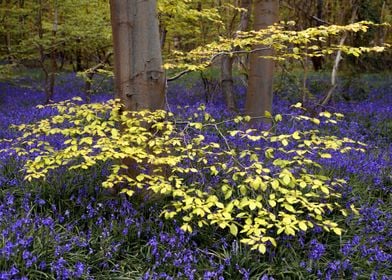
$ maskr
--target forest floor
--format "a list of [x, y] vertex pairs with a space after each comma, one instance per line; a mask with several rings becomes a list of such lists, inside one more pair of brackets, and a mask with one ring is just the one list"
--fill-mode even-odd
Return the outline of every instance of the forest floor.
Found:
[[[43, 181], [26, 182], [23, 178], [23, 158], [0, 153], [0, 279], [215, 279], [392, 279], [392, 80], [390, 75], [372, 74], [341, 85], [337, 90], [335, 99], [326, 109], [331, 113], [338, 112], [346, 116], [335, 125], [320, 125], [321, 134], [330, 134], [342, 138], [347, 137], [367, 144], [365, 152], [331, 153], [333, 157], [320, 159], [323, 172], [331, 178], [344, 178], [347, 182], [341, 190], [340, 204], [359, 208], [359, 215], [351, 214], [346, 217], [333, 212], [325, 214], [337, 221], [343, 230], [341, 237], [316, 226], [305, 231], [298, 231], [295, 236], [282, 234], [276, 237], [278, 247], [269, 246], [264, 254], [251, 250], [226, 230], [212, 225], [187, 233], [180, 229], [181, 220], [166, 220], [160, 215], [164, 201], [135, 201], [125, 195], [112, 196], [102, 189], [101, 184], [109, 172], [106, 164], [98, 165], [86, 171], [61, 171]], [[218, 121], [234, 118], [232, 113], [226, 111], [216, 83], [211, 82], [207, 89], [200, 80], [188, 84], [170, 84], [167, 96], [168, 109], [179, 119], [196, 118], [198, 122], [207, 113]], [[45, 95], [33, 86], [29, 88], [20, 85], [30, 83], [26, 80], [19, 83], [0, 83], [0, 139], [14, 139], [20, 134], [9, 125], [28, 123], [48, 116], [48, 112], [35, 107], [45, 100]], [[277, 86], [273, 113], [288, 116], [297, 115], [299, 110], [290, 106], [300, 100], [297, 89], [290, 84]], [[55, 101], [65, 100], [77, 96], [85, 97], [81, 90], [84, 84], [72, 74], [61, 78], [56, 90]], [[313, 98], [318, 98], [327, 86], [326, 79], [313, 75], [308, 83]], [[276, 128], [277, 133], [292, 133], [297, 130], [314, 128], [284, 120]], [[110, 86], [104, 81], [92, 98], [92, 102], [102, 102], [112, 97], [107, 92]], [[237, 102], [240, 109], [243, 104], [245, 89], [236, 84]], [[216, 184], [225, 179], [225, 172], [209, 178], [205, 184]], [[223, 142], [217, 135], [207, 130], [200, 130], [204, 135]], [[0, 142], [0, 150], [8, 147], [6, 142]], [[225, 130], [236, 128], [232, 121]]]

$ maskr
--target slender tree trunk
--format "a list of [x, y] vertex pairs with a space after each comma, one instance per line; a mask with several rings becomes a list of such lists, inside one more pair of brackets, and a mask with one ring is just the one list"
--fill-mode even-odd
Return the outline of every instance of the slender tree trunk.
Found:
[[47, 90], [46, 103], [51, 103], [54, 95], [54, 91], [55, 81], [57, 70], [57, 48], [56, 44], [57, 44], [56, 40], [58, 25], [58, 11], [57, 0], [56, 0], [54, 5], [54, 18], [52, 32], [52, 47], [50, 55], [51, 58], [50, 63], [49, 83], [47, 86]]
[[110, 1], [114, 48], [114, 64], [116, 95], [117, 98], [121, 99], [126, 110], [156, 109], [160, 109], [164, 107], [165, 77], [162, 67], [162, 61], [160, 44], [159, 29], [156, 6], [156, 0], [148, 0], [144, 1], [134, 0], [112, 0]]
[[[273, 49], [269, 50], [263, 50], [259, 52], [254, 52], [250, 54], [250, 63], [248, 89], [246, 98], [245, 109], [245, 114], [250, 116], [256, 118], [253, 123], [257, 123], [261, 120], [267, 124], [271, 121], [265, 118], [266, 111], [272, 113], [272, 106], [273, 94], [272, 90], [274, 69], [274, 61], [271, 59], [260, 58], [260, 56], [270, 56], [274, 54]], [[278, 21], [279, 0], [255, 0], [253, 9], [254, 17], [254, 29], [257, 30], [264, 29]], [[264, 46], [256, 46], [260, 48]]]
[[[322, 57], [312, 57], [311, 60], [315, 71], [319, 71], [322, 70], [324, 61], [324, 58]], [[324, 0], [317, 0], [316, 8], [317, 10], [317, 18], [321, 20], [323, 19], [323, 12]], [[320, 26], [321, 24], [321, 22], [320, 21], [316, 21], [316, 26]], [[319, 42], [319, 47], [321, 47], [321, 45]]]
[[[38, 49], [40, 58], [39, 61], [41, 68], [42, 71], [44, 75], [44, 90], [46, 98], [45, 103], [48, 103], [49, 97], [48, 99], [49, 93], [49, 72], [47, 68], [46, 67], [45, 62], [46, 58], [45, 49], [41, 42], [39, 42], [38, 45]], [[42, 17], [42, 13], [43, 5], [42, 0], [37, 0], [38, 8], [38, 10], [36, 22], [38, 37], [41, 41], [43, 38], [43, 34]]]
[[12, 52], [11, 32], [11, 25], [9, 22], [7, 15], [11, 9], [11, 6], [12, 4], [10, 0], [6, 0], [5, 3], [5, 8], [6, 12], [4, 18], [3, 17], [3, 22], [5, 33], [5, 44], [7, 55], [7, 59], [9, 64], [12, 64], [13, 61], [11, 52]]
[[[232, 70], [233, 66], [234, 56], [224, 55], [221, 60], [221, 87], [223, 95], [225, 99], [226, 105], [229, 110], [235, 111], [236, 109], [235, 97], [234, 92], [234, 87], [233, 89], [234, 82]], [[243, 31], [247, 30], [250, 16], [251, 0], [241, 0], [241, 8], [247, 9], [246, 11], [242, 11], [241, 14], [240, 24], [237, 31]]]
[[[337, 86], [337, 77], [338, 73], [339, 65], [342, 59], [342, 51], [339, 49], [337, 52], [331, 74], [331, 84], [329, 89], [323, 100], [320, 103], [321, 106], [326, 106], [333, 96], [335, 90]], [[355, 21], [359, 7], [354, 1], [352, 4], [353, 8], [351, 18], [349, 23], [353, 23]], [[339, 48], [343, 46], [347, 38], [347, 32], [345, 32], [340, 40], [339, 44]]]
[[[240, 25], [239, 31], [240, 30], [245, 31], [249, 30], [250, 25], [250, 21], [252, 13], [252, 0], [242, 0], [241, 3], [241, 8], [243, 8], [247, 9], [246, 13], [245, 11], [241, 12]], [[248, 78], [249, 60], [249, 55], [244, 55], [244, 56], [238, 58], [238, 64], [241, 70], [241, 74], [240, 78], [242, 83], [247, 87]]]
[[76, 43], [77, 48], [75, 54], [76, 68], [76, 72], [78, 72], [83, 71], [82, 60], [82, 53], [80, 45], [81, 43], [81, 39], [78, 37], [76, 40], [77, 45]]
[[234, 94], [233, 83], [234, 85], [232, 71], [233, 61], [233, 57], [232, 57], [228, 55], [224, 55], [221, 59], [221, 87], [227, 108], [232, 111], [236, 110], [235, 98]]
[[161, 34], [160, 38], [160, 42], [161, 50], [163, 50], [166, 42], [167, 32], [168, 32], [166, 28], [164, 27], [163, 27], [160, 32]]

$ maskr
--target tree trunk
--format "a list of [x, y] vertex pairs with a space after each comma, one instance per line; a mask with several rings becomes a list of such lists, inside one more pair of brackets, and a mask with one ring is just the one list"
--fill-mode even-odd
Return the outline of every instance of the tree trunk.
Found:
[[[250, 63], [248, 89], [246, 97], [245, 110], [245, 114], [255, 118], [253, 123], [259, 123], [262, 119], [262, 122], [267, 124], [270, 123], [270, 119], [266, 118], [266, 112], [272, 113], [272, 106], [273, 94], [272, 90], [274, 69], [274, 60], [262, 58], [259, 56], [272, 56], [274, 53], [272, 49], [250, 53]], [[279, 0], [255, 0], [253, 9], [254, 17], [254, 29], [257, 30], [263, 29], [277, 22], [279, 9]], [[255, 46], [259, 48], [264, 46]]]
[[235, 97], [234, 98], [233, 80], [232, 69], [233, 61], [233, 57], [232, 57], [228, 55], [224, 55], [221, 59], [221, 87], [223, 95], [224, 96], [226, 105], [229, 110], [234, 111], [236, 110]]
[[83, 71], [82, 60], [82, 53], [80, 43], [81, 45], [81, 38], [79, 37], [77, 38], [76, 39], [76, 48], [77, 48], [75, 53], [76, 67], [75, 69], [77, 73]]
[[[50, 91], [49, 86], [49, 72], [47, 68], [46, 67], [45, 62], [46, 58], [45, 49], [41, 42], [39, 42], [38, 45], [39, 57], [40, 57], [39, 61], [41, 68], [42, 71], [44, 75], [44, 90], [46, 98], [45, 103], [48, 103], [49, 99], [48, 96], [50, 95], [49, 92]], [[42, 0], [37, 0], [38, 8], [37, 16], [36, 21], [37, 30], [39, 39], [42, 40], [44, 32], [42, 24], [42, 15], [43, 5]]]
[[[324, 61], [324, 58], [322, 57], [312, 57], [311, 60], [315, 71], [319, 71], [322, 70]], [[324, 0], [317, 0], [316, 8], [317, 10], [317, 18], [321, 20], [323, 19], [323, 10]], [[321, 22], [320, 21], [316, 21], [316, 26], [320, 26], [321, 24]], [[321, 49], [321, 45], [319, 42], [319, 46]]]
[[114, 49], [114, 68], [115, 76], [116, 98], [121, 99], [126, 110], [159, 109], [164, 108], [165, 77], [162, 67], [162, 62], [159, 31], [159, 24], [157, 16], [156, 4], [156, 0], [147, 0], [143, 1], [135, 0], [111, 0], [110, 2]]
[[[337, 52], [331, 74], [331, 84], [329, 89], [326, 95], [319, 105], [324, 106], [326, 106], [333, 96], [335, 90], [337, 86], [337, 78], [339, 65], [342, 59], [342, 51], [339, 49]], [[349, 23], [351, 24], [355, 21], [359, 7], [359, 5], [354, 1], [355, 2], [351, 2], [353, 7], [351, 18]], [[342, 47], [344, 45], [345, 41], [347, 38], [347, 32], [345, 32], [340, 40], [338, 47]]]
[[167, 32], [168, 32], [166, 28], [164, 26], [160, 32], [161, 33], [160, 42], [161, 50], [163, 50], [166, 42]]
[[[159, 24], [157, 16], [156, 4], [156, 0], [110, 0], [112, 30], [114, 49], [115, 97], [121, 100], [125, 111], [134, 111], [146, 109], [155, 110], [164, 108], [164, 98], [166, 82], [165, 76], [162, 67], [162, 60], [160, 44]], [[125, 158], [122, 163], [128, 167], [125, 172], [134, 179], [141, 171], [139, 164], [130, 158]], [[142, 190], [140, 194], [143, 197], [150, 196], [148, 190]], [[115, 192], [121, 189], [121, 184], [111, 191]]]
[[6, 0], [8, 1], [5, 1], [5, 10], [6, 10], [5, 14], [3, 18], [3, 23], [5, 34], [5, 38], [4, 36], [5, 42], [5, 47], [7, 54], [7, 56], [8, 64], [12, 64], [13, 61], [12, 56], [12, 50], [11, 43], [12, 45], [11, 38], [11, 29], [12, 27], [8, 20], [7, 15], [11, 9], [12, 8], [12, 4], [10, 0]]
[[58, 11], [57, 0], [55, 1], [54, 14], [54, 18], [52, 32], [52, 47], [50, 55], [51, 59], [50, 64], [49, 83], [47, 85], [46, 98], [46, 102], [47, 104], [53, 101], [54, 91], [55, 81], [57, 70], [57, 48], [56, 43], [57, 45], [56, 39], [58, 27]]
[[[235, 98], [234, 93], [234, 89], [233, 87], [234, 83], [232, 71], [234, 59], [234, 57], [228, 55], [224, 55], [221, 60], [221, 87], [223, 95], [225, 99], [226, 105], [229, 110], [235, 111], [236, 109]], [[250, 16], [251, 0], [241, 0], [241, 7], [247, 10], [241, 12], [240, 25], [239, 23], [238, 31], [243, 31], [247, 30]]]

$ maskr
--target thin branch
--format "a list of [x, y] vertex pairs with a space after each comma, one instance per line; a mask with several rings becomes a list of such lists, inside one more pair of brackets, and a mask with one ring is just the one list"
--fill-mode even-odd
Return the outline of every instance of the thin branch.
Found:
[[[342, 59], [342, 51], [343, 50], [339, 49], [336, 55], [331, 75], [331, 85], [326, 95], [320, 103], [319, 101], [319, 105], [323, 106], [327, 105], [330, 100], [332, 97], [335, 90], [337, 86], [337, 76], [339, 64]], [[356, 16], [357, 18], [357, 13], [359, 8], [358, 6], [354, 6], [352, 12], [350, 23], [354, 23]], [[343, 46], [347, 37], [347, 31], [345, 31], [344, 34], [339, 43], [339, 47]]]
[[[226, 55], [234, 55], [245, 54], [249, 54], [261, 51], [263, 51], [271, 49], [270, 45], [269, 47], [265, 47], [253, 49], [249, 51], [244, 50], [232, 51], [225, 51], [214, 54], [210, 59], [207, 65], [208, 66], [210, 66], [218, 57]], [[170, 82], [175, 80], [179, 78], [188, 73], [192, 72], [194, 70], [190, 70], [189, 69], [185, 70], [172, 77], [167, 78], [167, 82]]]
[[167, 82], [170, 82], [175, 80], [190, 72], [192, 72], [192, 70], [188, 70], [190, 69], [186, 70], [185, 70], [172, 77], [168, 78], [167, 77]]
[[310, 16], [310, 17], [320, 23], [327, 25], [331, 25], [331, 23], [322, 19], [321, 19], [316, 16]]

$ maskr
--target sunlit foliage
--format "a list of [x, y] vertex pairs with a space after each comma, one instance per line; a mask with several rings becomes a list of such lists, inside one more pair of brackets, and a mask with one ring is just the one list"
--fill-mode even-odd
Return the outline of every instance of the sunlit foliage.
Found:
[[[189, 52], [175, 52], [172, 60], [168, 59], [165, 65], [166, 69], [177, 68], [185, 68], [191, 70], [199, 70], [211, 65], [216, 58], [222, 55], [241, 55], [253, 52], [259, 52], [264, 49], [274, 49], [275, 55], [268, 58], [280, 61], [288, 59], [293, 59], [298, 60], [304, 57], [326, 56], [334, 53], [339, 50], [348, 55], [352, 55], [356, 57], [369, 52], [382, 52], [390, 46], [386, 44], [380, 46], [364, 47], [355, 47], [347, 45], [328, 44], [327, 42], [333, 38], [339, 37], [345, 32], [350, 32], [354, 33], [363, 32], [367, 32], [371, 27], [386, 26], [388, 24], [377, 24], [367, 21], [363, 21], [355, 23], [341, 26], [337, 25], [322, 26], [314, 27], [299, 31], [291, 30], [291, 26], [295, 25], [295, 22], [283, 22], [258, 31], [239, 32], [235, 38], [220, 38], [220, 40], [197, 48]], [[254, 48], [255, 44], [264, 46], [259, 48]], [[241, 50], [234, 51], [236, 48]]]
[[[228, 229], [233, 236], [239, 235], [240, 241], [265, 254], [268, 245], [277, 246], [276, 237], [280, 234], [295, 235], [316, 225], [340, 235], [343, 229], [328, 216], [332, 211], [344, 215], [355, 210], [353, 204], [347, 208], [339, 204], [340, 191], [345, 185], [345, 181], [323, 175], [318, 159], [332, 157], [330, 151], [348, 152], [353, 149], [362, 150], [362, 144], [347, 138], [325, 135], [317, 129], [317, 125], [334, 125], [342, 115], [323, 112], [316, 118], [300, 115], [284, 116], [288, 122], [311, 122], [316, 128], [284, 134], [245, 128], [250, 117], [237, 117], [232, 120], [218, 122], [201, 107], [198, 114], [204, 121], [198, 122], [176, 120], [171, 113], [164, 111], [123, 112], [120, 103], [112, 100], [102, 104], [76, 104], [76, 98], [72, 101], [66, 101], [48, 106], [59, 113], [34, 123], [16, 127], [24, 134], [11, 142], [12, 150], [20, 156], [28, 158], [25, 165], [26, 180], [43, 179], [51, 174], [51, 170], [60, 168], [73, 169], [87, 169], [101, 162], [111, 163], [111, 172], [103, 183], [104, 188], [117, 188], [131, 196], [140, 190], [145, 190], [168, 200], [161, 214], [166, 218], [175, 218], [182, 221], [182, 230], [192, 232], [194, 228], [215, 225], [223, 229]], [[126, 160], [134, 162], [133, 170], [127, 170]], [[277, 114], [273, 120], [277, 126], [283, 117]], [[206, 140], [205, 134], [213, 135], [217, 141]], [[235, 125], [241, 129], [235, 130], [226, 129]], [[294, 108], [302, 107], [299, 102]]]

